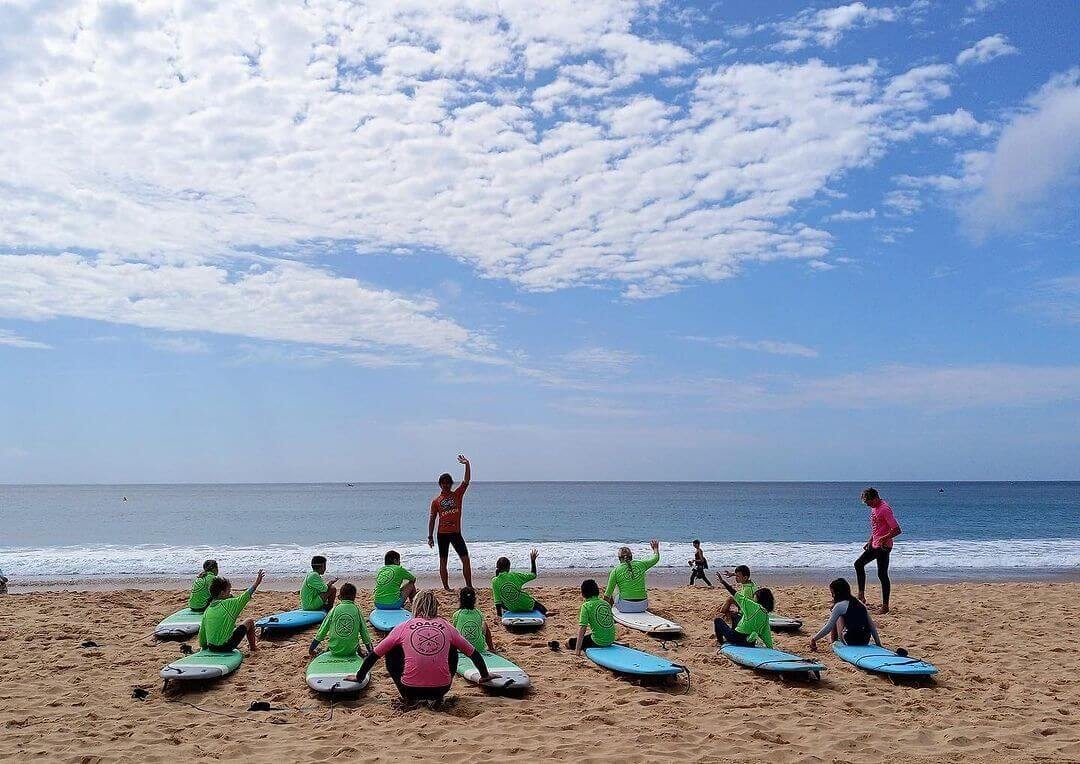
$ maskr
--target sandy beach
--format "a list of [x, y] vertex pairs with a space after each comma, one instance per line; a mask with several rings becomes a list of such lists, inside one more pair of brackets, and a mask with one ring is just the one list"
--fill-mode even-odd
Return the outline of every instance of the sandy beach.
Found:
[[[894, 612], [877, 619], [885, 643], [933, 661], [942, 671], [928, 686], [897, 685], [844, 664], [826, 650], [819, 654], [827, 669], [819, 683], [782, 682], [736, 666], [717, 654], [710, 619], [721, 593], [703, 589], [655, 588], [653, 609], [684, 624], [686, 638], [666, 647], [645, 635], [619, 628], [621, 642], [659, 653], [692, 669], [692, 685], [642, 686], [547, 646], [549, 639], [563, 640], [575, 630], [579, 594], [570, 586], [536, 587], [537, 596], [558, 611], [540, 633], [512, 635], [495, 627], [497, 649], [529, 672], [535, 687], [523, 698], [495, 697], [458, 678], [445, 710], [401, 710], [395, 690], [380, 664], [369, 689], [357, 699], [331, 703], [307, 690], [303, 677], [310, 631], [282, 641], [264, 641], [235, 674], [209, 685], [162, 693], [158, 670], [180, 654], [179, 644], [148, 638], [158, 619], [184, 604], [178, 590], [37, 591], [0, 597], [0, 753], [4, 760], [107, 761], [243, 760], [318, 761], [335, 759], [392, 760], [524, 759], [746, 761], [1047, 761], [1080, 760], [1080, 683], [1062, 667], [1076, 664], [1080, 631], [1054, 627], [1080, 619], [1080, 584], [1067, 582], [905, 584], [894, 591]], [[778, 648], [806, 655], [812, 627], [824, 620], [828, 604], [824, 586], [775, 585], [779, 611], [805, 620], [802, 633], [777, 635]], [[259, 594], [246, 614], [254, 617], [293, 607], [295, 594], [271, 590]], [[259, 713], [246, 710], [253, 700], [267, 700], [275, 710]], [[490, 591], [485, 591], [480, 604], [491, 617]], [[131, 697], [135, 687], [150, 691], [145, 701]], [[455, 602], [448, 593], [439, 600], [448, 610]]]

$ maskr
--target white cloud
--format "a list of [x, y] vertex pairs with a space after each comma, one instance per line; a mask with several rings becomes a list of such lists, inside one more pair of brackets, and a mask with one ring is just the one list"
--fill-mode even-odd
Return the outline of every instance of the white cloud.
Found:
[[178, 354], [203, 354], [211, 352], [208, 344], [202, 340], [197, 338], [184, 336], [162, 336], [160, 337], [150, 337], [145, 340], [146, 344], [153, 348], [166, 352]]
[[898, 216], [909, 216], [922, 209], [922, 203], [918, 191], [909, 188], [891, 190], [883, 197], [883, 205], [889, 209], [891, 214]]
[[874, 219], [877, 215], [876, 209], [872, 208], [871, 209], [858, 211], [852, 210], [842, 210], [826, 217], [825, 220], [831, 222], [838, 222], [857, 221]]
[[613, 418], [641, 418], [647, 416], [649, 412], [643, 409], [629, 406], [601, 398], [586, 398], [555, 402], [549, 404], [549, 408], [578, 417]]
[[775, 45], [777, 49], [787, 52], [795, 52], [811, 45], [831, 48], [837, 44], [845, 32], [855, 28], [871, 26], [878, 23], [895, 21], [898, 17], [897, 11], [889, 7], [873, 8], [862, 2], [855, 2], [847, 5], [818, 10], [806, 9], [792, 19], [773, 26], [785, 39]]
[[1060, 323], [1080, 325], [1080, 273], [1042, 281], [1036, 286], [1031, 301], [1027, 307], [1033, 312]]
[[972, 46], [960, 52], [956, 58], [956, 63], [961, 66], [973, 63], [978, 64], [983, 64], [1000, 57], [1019, 53], [1018, 49], [1009, 43], [1005, 35], [1001, 34], [997, 34], [983, 38]]
[[45, 343], [25, 338], [16, 333], [12, 330], [4, 329], [0, 329], [0, 346], [4, 346], [27, 349], [52, 349], [52, 346]]
[[566, 354], [561, 357], [562, 364], [569, 369], [579, 371], [612, 374], [621, 374], [627, 372], [633, 364], [640, 360], [640, 356], [634, 353], [616, 349], [596, 346], [578, 348]]
[[686, 340], [708, 344], [721, 349], [740, 349], [777, 355], [810, 358], [817, 358], [819, 353], [816, 349], [796, 343], [772, 340], [748, 340], [735, 336], [712, 337], [704, 336], [686, 336]]

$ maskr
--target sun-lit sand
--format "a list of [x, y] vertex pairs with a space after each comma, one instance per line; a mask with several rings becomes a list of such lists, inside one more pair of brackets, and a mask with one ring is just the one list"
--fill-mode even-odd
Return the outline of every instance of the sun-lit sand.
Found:
[[[384, 760], [551, 759], [649, 761], [1080, 761], [1080, 657], [1080, 583], [1024, 583], [905, 584], [897, 587], [893, 613], [878, 619], [885, 642], [935, 662], [942, 674], [929, 686], [897, 685], [844, 664], [825, 649], [820, 655], [827, 668], [820, 683], [782, 682], [736, 666], [717, 654], [710, 619], [721, 592], [682, 588], [654, 590], [654, 609], [686, 626], [686, 638], [666, 647], [644, 635], [620, 629], [620, 640], [690, 666], [693, 682], [643, 687], [567, 654], [550, 652], [547, 641], [568, 637], [575, 629], [579, 595], [572, 587], [536, 587], [538, 596], [558, 612], [541, 632], [516, 636], [494, 627], [498, 649], [529, 672], [536, 685], [524, 698], [493, 697], [458, 678], [445, 710], [402, 710], [381, 663], [363, 696], [332, 705], [308, 690], [303, 679], [311, 631], [278, 642], [264, 642], [235, 674], [211, 685], [162, 693], [158, 673], [163, 664], [180, 655], [179, 644], [148, 638], [158, 619], [184, 604], [184, 593], [175, 590], [41, 591], [0, 597], [0, 760], [112, 761], [257, 760], [279, 762], [340, 759]], [[809, 635], [828, 611], [827, 592], [823, 586], [777, 586], [778, 611], [805, 619], [803, 633], [777, 636], [779, 648], [807, 655]], [[269, 590], [258, 595], [247, 613], [256, 616], [294, 607], [294, 594]], [[246, 710], [253, 700], [267, 700], [275, 710], [259, 713]], [[145, 701], [131, 696], [135, 687], [150, 691]], [[491, 621], [490, 591], [480, 600]], [[449, 612], [455, 598], [440, 594], [440, 602]], [[99, 647], [79, 647], [87, 639]]]

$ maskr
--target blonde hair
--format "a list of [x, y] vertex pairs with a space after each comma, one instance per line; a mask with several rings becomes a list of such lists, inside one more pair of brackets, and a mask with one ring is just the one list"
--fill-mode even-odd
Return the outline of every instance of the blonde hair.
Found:
[[622, 562], [627, 562], [632, 560], [632, 550], [628, 547], [624, 546], [619, 549], [618, 555], [618, 559]]
[[413, 615], [418, 618], [431, 619], [438, 617], [438, 601], [433, 591], [422, 591], [416, 595], [413, 604]]

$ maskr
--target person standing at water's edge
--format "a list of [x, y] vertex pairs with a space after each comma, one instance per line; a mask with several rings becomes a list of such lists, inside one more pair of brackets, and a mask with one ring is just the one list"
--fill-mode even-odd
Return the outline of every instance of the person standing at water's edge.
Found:
[[465, 585], [471, 587], [471, 565], [467, 547], [461, 532], [461, 518], [463, 497], [469, 486], [471, 478], [471, 463], [465, 456], [458, 454], [458, 460], [465, 468], [463, 480], [457, 488], [453, 488], [453, 477], [448, 473], [442, 474], [438, 481], [440, 493], [431, 501], [428, 531], [428, 547], [434, 547], [436, 522], [438, 525], [437, 537], [440, 562], [440, 575], [444, 590], [450, 590], [447, 566], [449, 547], [453, 546], [461, 561]]
[[882, 604], [881, 613], [888, 613], [891, 590], [891, 583], [888, 570], [893, 541], [902, 532], [890, 506], [882, 499], [875, 488], [869, 487], [862, 492], [861, 499], [870, 509], [871, 537], [865, 545], [863, 553], [854, 563], [858, 588], [858, 601], [865, 603], [865, 566], [872, 560], [876, 560], [878, 575], [882, 590]]

